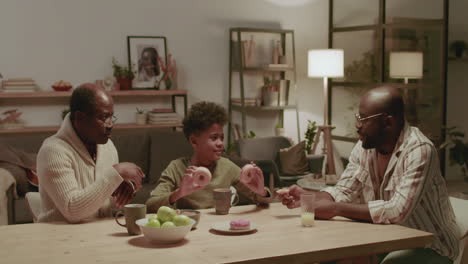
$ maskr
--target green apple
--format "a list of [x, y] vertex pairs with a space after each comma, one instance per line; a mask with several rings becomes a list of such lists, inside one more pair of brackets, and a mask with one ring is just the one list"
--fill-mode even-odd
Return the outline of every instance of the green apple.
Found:
[[173, 222], [169, 221], [164, 222], [161, 226], [163, 228], [170, 227], [174, 227], [176, 226]]
[[157, 216], [160, 222], [163, 222], [172, 221], [173, 217], [176, 215], [176, 211], [173, 209], [169, 207], [165, 206], [161, 206], [158, 210], [157, 212]]
[[150, 227], [154, 227], [159, 228], [161, 225], [159, 221], [156, 217], [153, 217], [149, 218], [147, 223], [146, 226]]
[[182, 226], [189, 225], [191, 224], [191, 220], [188, 216], [184, 215], [176, 215], [173, 219], [173, 223], [177, 226]]

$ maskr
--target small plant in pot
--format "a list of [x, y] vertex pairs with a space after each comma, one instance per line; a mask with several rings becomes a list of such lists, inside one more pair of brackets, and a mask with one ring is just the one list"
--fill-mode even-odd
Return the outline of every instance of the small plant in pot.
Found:
[[285, 129], [284, 129], [282, 120], [280, 120], [275, 127], [275, 135], [278, 136], [285, 136]]
[[135, 76], [133, 72], [131, 71], [130, 67], [122, 66], [119, 64], [117, 60], [113, 57], [112, 61], [113, 73], [113, 74], [120, 86], [121, 91], [122, 90], [130, 90], [132, 87], [132, 82]]
[[137, 106], [135, 115], [136, 123], [142, 125], [146, 124], [147, 120], [147, 115], [143, 109], [139, 109]]
[[468, 47], [468, 43], [462, 40], [455, 40], [457, 41], [453, 41], [450, 45], [450, 50], [454, 53], [457, 58], [461, 58], [462, 57], [464, 52]]

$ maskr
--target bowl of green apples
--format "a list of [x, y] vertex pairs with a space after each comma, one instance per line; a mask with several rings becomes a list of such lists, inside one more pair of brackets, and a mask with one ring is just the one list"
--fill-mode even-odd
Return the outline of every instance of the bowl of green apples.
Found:
[[183, 214], [177, 214], [175, 210], [167, 206], [163, 206], [158, 209], [157, 214], [149, 216], [146, 218], [140, 219], [135, 222], [140, 228], [145, 238], [149, 240], [151, 243], [164, 244], [169, 244], [176, 243], [184, 239], [189, 232], [196, 221]]

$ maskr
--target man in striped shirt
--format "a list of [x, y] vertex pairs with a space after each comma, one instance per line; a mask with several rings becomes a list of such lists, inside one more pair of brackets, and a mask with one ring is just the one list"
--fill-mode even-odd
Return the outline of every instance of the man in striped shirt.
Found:
[[[335, 216], [342, 216], [352, 219], [380, 224], [397, 224], [433, 233], [435, 238], [428, 248], [396, 251], [382, 257], [382, 263], [452, 263], [458, 254], [458, 231], [453, 210], [449, 201], [445, 182], [440, 173], [439, 162], [436, 149], [430, 140], [422, 134], [418, 128], [409, 126], [404, 117], [404, 104], [401, 94], [393, 87], [380, 87], [371, 90], [361, 98], [359, 112], [356, 116], [356, 127], [359, 139], [351, 154], [348, 165], [336, 186], [325, 189], [316, 196], [315, 217], [322, 219], [329, 219]], [[297, 186], [291, 186], [288, 193], [280, 194], [283, 203], [291, 209], [300, 206], [299, 196], [306, 191]]]

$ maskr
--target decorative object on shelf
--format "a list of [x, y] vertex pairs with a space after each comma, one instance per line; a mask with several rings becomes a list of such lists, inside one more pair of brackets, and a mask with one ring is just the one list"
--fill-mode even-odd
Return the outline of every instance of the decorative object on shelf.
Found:
[[326, 174], [334, 174], [336, 173], [334, 161], [333, 148], [331, 138], [331, 131], [334, 127], [329, 123], [328, 100], [329, 102], [328, 93], [328, 78], [333, 77], [344, 77], [344, 51], [341, 49], [323, 49], [319, 50], [309, 50], [308, 55], [308, 76], [314, 78], [323, 78], [324, 100], [324, 116], [323, 125], [318, 127], [317, 135], [311, 151], [313, 154], [320, 139], [320, 134], [323, 132], [324, 145], [323, 152], [326, 156], [326, 162], [328, 170]]
[[268, 76], [264, 76], [263, 78], [264, 84], [262, 88], [262, 93], [263, 105], [266, 106], [278, 106], [279, 93], [278, 92], [278, 86], [274, 85], [270, 78]]
[[160, 84], [163, 74], [158, 58], [162, 58], [164, 66], [167, 61], [167, 57], [166, 38], [161, 36], [127, 36], [129, 67], [136, 73], [136, 77], [133, 82], [133, 87], [141, 89], [158, 89], [159, 87], [154, 85]]
[[130, 67], [121, 66], [115, 58], [113, 57], [112, 61], [113, 73], [114, 76], [119, 84], [119, 89], [122, 90], [130, 90], [132, 87], [132, 80], [133, 80], [135, 76]]
[[249, 40], [242, 41], [242, 51], [244, 59], [244, 67], [254, 67], [256, 64], [255, 58], [255, 54], [256, 44], [254, 40], [254, 36], [252, 34]]
[[275, 135], [278, 136], [285, 136], [285, 129], [284, 129], [282, 120], [280, 120], [280, 123], [279, 121], [275, 128]]
[[34, 92], [38, 90], [38, 88], [35, 82], [32, 78], [10, 78], [2, 81], [2, 91], [5, 92]]
[[0, 118], [0, 129], [20, 129], [24, 127], [23, 121], [22, 123], [19, 119], [19, 118], [22, 114], [22, 112], [19, 112], [18, 109], [12, 109], [10, 110], [5, 111], [1, 114], [3, 114], [4, 118]]
[[170, 54], [169, 54], [167, 59], [167, 63], [164, 63], [164, 62], [161, 57], [158, 57], [158, 60], [160, 68], [162, 72], [162, 77], [157, 81], [156, 81], [154, 85], [156, 89], [160, 89], [165, 88], [166, 90], [173, 89], [177, 89], [176, 84], [177, 86], [177, 67], [175, 59], [172, 59], [172, 55]]
[[467, 51], [468, 46], [467, 42], [466, 42], [462, 40], [455, 40], [457, 41], [453, 41], [450, 45], [450, 51], [454, 53], [455, 57], [460, 58], [462, 57], [465, 51], [466, 49]]
[[289, 95], [289, 91], [290, 81], [288, 80], [276, 80], [272, 82], [279, 88], [277, 88], [278, 92], [278, 105], [281, 106], [286, 106], [288, 105]]
[[136, 124], [143, 125], [147, 123], [147, 115], [143, 109], [139, 109], [137, 106], [135, 116]]
[[115, 86], [116, 82], [114, 77], [112, 76], [106, 76], [103, 81], [102, 84], [104, 88], [106, 91], [110, 91], [115, 90]]
[[308, 120], [307, 129], [304, 135], [305, 137], [306, 144], [305, 149], [306, 149], [306, 153], [311, 154], [312, 146], [313, 143], [317, 132], [317, 128], [316, 121], [312, 121]]
[[457, 126], [452, 126], [454, 127], [446, 128], [446, 132], [447, 138], [445, 142], [439, 146], [439, 149], [449, 148], [449, 153], [450, 165], [458, 165], [461, 167], [461, 171], [465, 181], [468, 181], [468, 175], [467, 177], [468, 167], [468, 142], [464, 141], [465, 137], [465, 133], [461, 131], [457, 130]]
[[52, 88], [56, 91], [68, 91], [73, 88], [70, 82], [65, 82], [67, 81], [59, 80], [61, 81], [56, 81], [52, 86]]
[[403, 78], [405, 86], [404, 89], [404, 98], [406, 102], [405, 109], [407, 114], [407, 118], [410, 123], [414, 125], [418, 123], [416, 103], [417, 103], [417, 94], [413, 94], [411, 97], [408, 92], [408, 86], [409, 79], [421, 79], [423, 76], [423, 52], [391, 52], [390, 55], [390, 73], [389, 71], [390, 78]]

